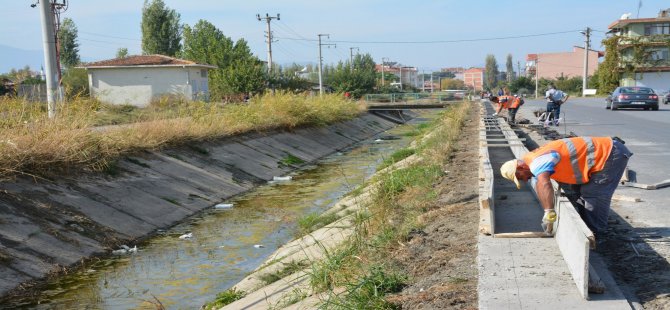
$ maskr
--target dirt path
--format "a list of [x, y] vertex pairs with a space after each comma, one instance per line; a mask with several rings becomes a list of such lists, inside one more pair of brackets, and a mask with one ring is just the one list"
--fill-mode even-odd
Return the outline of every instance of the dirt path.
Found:
[[478, 195], [478, 142], [478, 105], [473, 104], [462, 132], [462, 137], [455, 148], [449, 164], [445, 167], [446, 175], [440, 184], [436, 185], [439, 196], [432, 208], [420, 217], [420, 221], [426, 225], [424, 229], [411, 234], [407, 242], [391, 255], [409, 276], [412, 283], [398, 294], [387, 299], [405, 309], [477, 309], [477, 291], [478, 275], [476, 266], [477, 248], [477, 226], [479, 218]]

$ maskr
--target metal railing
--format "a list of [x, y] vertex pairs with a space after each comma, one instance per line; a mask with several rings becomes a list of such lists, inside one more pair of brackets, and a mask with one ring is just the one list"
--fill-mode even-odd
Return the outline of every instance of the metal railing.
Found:
[[363, 97], [366, 102], [383, 103], [405, 103], [412, 104], [429, 103], [453, 101], [459, 101], [467, 98], [467, 91], [441, 91], [443, 92], [425, 93], [399, 93], [377, 94], [367, 94]]

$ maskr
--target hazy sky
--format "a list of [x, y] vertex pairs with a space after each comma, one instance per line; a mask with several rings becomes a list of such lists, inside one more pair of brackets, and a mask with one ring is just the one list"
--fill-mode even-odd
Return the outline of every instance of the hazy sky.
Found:
[[[253, 52], [263, 60], [268, 58], [264, 36], [266, 24], [256, 19], [256, 14], [281, 14], [281, 20], [271, 22], [276, 41], [272, 44], [275, 63], [317, 62], [318, 50], [315, 40], [319, 33], [330, 34], [330, 40], [337, 44], [337, 48], [323, 48], [324, 61], [329, 64], [348, 59], [351, 47], [358, 47], [361, 53], [370, 53], [378, 63], [382, 57], [424, 70], [455, 66], [482, 66], [487, 54], [494, 53], [503, 71], [506, 54], [511, 53], [515, 61], [521, 61], [522, 67], [527, 53], [570, 51], [573, 45], [583, 45], [583, 37], [578, 31], [588, 26], [594, 29], [593, 48], [598, 49], [609, 24], [628, 11], [636, 18], [639, 0], [457, 0], [420, 0], [415, 1], [377, 0], [217, 0], [164, 0], [168, 7], [180, 13], [182, 23], [193, 25], [200, 19], [208, 20], [234, 40], [241, 38], [247, 40]], [[120, 47], [126, 47], [131, 54], [140, 54], [140, 25], [143, 0], [95, 1], [72, 0], [63, 16], [73, 19], [79, 30], [80, 56], [86, 61], [100, 60], [113, 58]], [[3, 0], [0, 12], [0, 45], [27, 50], [41, 50], [42, 44], [39, 9], [29, 7], [37, 0]], [[643, 0], [639, 17], [656, 17], [659, 10], [670, 7], [668, 0]], [[556, 34], [495, 40], [476, 40], [481, 39], [547, 34]], [[3, 55], [0, 59], [0, 65], [13, 62]], [[469, 39], [476, 41], [449, 42]], [[18, 62], [14, 67], [23, 67]]]

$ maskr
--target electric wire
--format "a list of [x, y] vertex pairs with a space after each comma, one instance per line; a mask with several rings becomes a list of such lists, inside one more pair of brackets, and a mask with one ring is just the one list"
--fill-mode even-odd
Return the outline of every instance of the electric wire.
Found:
[[[544, 33], [512, 36], [496, 37], [487, 38], [467, 39], [445, 40], [423, 41], [365, 41], [343, 40], [331, 40], [328, 42], [339, 43], [364, 44], [438, 44], [451, 43], [474, 42], [500, 40], [515, 39], [544, 36], [564, 34], [577, 32], [581, 30], [572, 30], [566, 31]], [[280, 39], [299, 41], [319, 41], [316, 39], [298, 38], [290, 37], [280, 37]]]
[[130, 40], [135, 41], [141, 41], [141, 39], [131, 38], [121, 37], [95, 33], [83, 31], [77, 31], [80, 33], [86, 34], [94, 36], [104, 37], [116, 39]]

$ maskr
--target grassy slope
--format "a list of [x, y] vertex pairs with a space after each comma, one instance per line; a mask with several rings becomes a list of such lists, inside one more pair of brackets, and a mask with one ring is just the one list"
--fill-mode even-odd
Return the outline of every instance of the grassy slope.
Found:
[[[0, 114], [4, 116], [0, 121], [0, 178], [21, 174], [32, 174], [39, 175], [72, 167], [94, 170], [103, 170], [124, 154], [143, 149], [159, 149], [166, 146], [218, 138], [247, 132], [306, 126], [323, 125], [352, 118], [361, 113], [364, 108], [360, 105], [336, 95], [317, 97], [279, 93], [255, 98], [247, 104], [222, 105], [199, 102], [179, 102], [159, 100], [146, 109], [138, 109], [126, 106], [116, 107], [105, 106], [92, 100], [76, 99], [58, 107], [58, 116], [54, 119], [47, 119], [43, 106], [15, 99], [0, 98]], [[97, 124], [119, 124], [123, 125], [94, 129]]]

